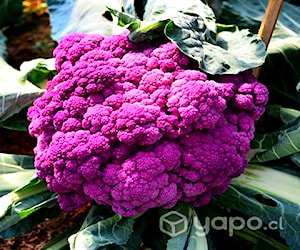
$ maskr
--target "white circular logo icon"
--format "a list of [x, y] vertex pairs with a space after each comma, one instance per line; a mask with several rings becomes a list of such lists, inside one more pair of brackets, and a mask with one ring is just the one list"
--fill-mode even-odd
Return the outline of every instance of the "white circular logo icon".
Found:
[[175, 237], [187, 231], [188, 227], [188, 221], [186, 216], [176, 211], [171, 211], [167, 213], [160, 217], [159, 226], [161, 231], [166, 234], [172, 237]]

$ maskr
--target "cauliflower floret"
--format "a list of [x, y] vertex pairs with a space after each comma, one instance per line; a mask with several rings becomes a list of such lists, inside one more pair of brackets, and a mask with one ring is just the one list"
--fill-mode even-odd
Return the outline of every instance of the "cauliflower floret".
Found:
[[58, 201], [63, 210], [70, 211], [92, 200], [100, 204], [110, 205], [115, 212], [125, 216], [133, 216], [155, 207], [171, 208], [179, 201], [192, 202], [195, 206], [206, 205], [213, 195], [226, 191], [231, 179], [240, 175], [247, 165], [245, 154], [250, 150], [250, 142], [254, 134], [254, 123], [264, 111], [268, 96], [268, 92], [265, 86], [257, 82], [249, 71], [233, 76], [209, 77], [201, 71], [195, 69], [195, 65], [171, 41], [161, 45], [145, 44], [135, 44], [128, 40], [128, 30], [122, 34], [105, 38], [101, 35], [81, 34], [72, 34], [65, 37], [54, 51], [58, 73], [47, 85], [47, 90], [44, 95], [36, 100], [28, 112], [30, 134], [37, 137], [37, 145], [34, 150], [37, 176], [46, 181], [49, 189], [58, 193]]

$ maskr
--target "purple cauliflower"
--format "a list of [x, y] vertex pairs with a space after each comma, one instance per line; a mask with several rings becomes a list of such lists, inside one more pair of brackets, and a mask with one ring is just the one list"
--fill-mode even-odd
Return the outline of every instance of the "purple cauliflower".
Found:
[[209, 202], [212, 196], [226, 191], [231, 179], [242, 174], [247, 164], [245, 157], [250, 148], [250, 142], [254, 135], [254, 123], [263, 114], [268, 98], [268, 92], [265, 86], [258, 82], [249, 71], [232, 76], [210, 77], [195, 67], [195, 63], [182, 54], [172, 42], [161, 44], [134, 44], [128, 40], [128, 32], [105, 38], [101, 35], [79, 34], [70, 34], [62, 40], [54, 52], [58, 74], [47, 84], [47, 92], [34, 102], [28, 113], [30, 135], [37, 137], [36, 156], [35, 163], [38, 177], [46, 181], [50, 190], [58, 193], [58, 201], [63, 210], [70, 211], [83, 205], [92, 200], [100, 204], [110, 205], [115, 212], [125, 216], [133, 216], [155, 207], [171, 208], [179, 201], [191, 202], [195, 206], [202, 206]]

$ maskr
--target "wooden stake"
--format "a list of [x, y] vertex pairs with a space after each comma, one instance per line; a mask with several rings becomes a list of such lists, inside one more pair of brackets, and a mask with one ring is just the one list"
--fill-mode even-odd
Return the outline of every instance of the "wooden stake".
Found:
[[[271, 38], [273, 32], [280, 13], [281, 8], [283, 3], [283, 0], [269, 0], [268, 4], [263, 21], [262, 21], [258, 34], [264, 42], [267, 48]], [[261, 67], [256, 67], [258, 68], [253, 69], [253, 70], [254, 75], [257, 79], [260, 73]]]

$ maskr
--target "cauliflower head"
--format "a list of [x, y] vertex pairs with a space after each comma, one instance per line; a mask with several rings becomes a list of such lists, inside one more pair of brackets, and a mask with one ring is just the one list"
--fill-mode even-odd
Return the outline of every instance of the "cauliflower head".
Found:
[[226, 191], [231, 179], [240, 175], [248, 164], [244, 156], [249, 150], [254, 131], [254, 122], [263, 114], [268, 98], [268, 92], [265, 86], [255, 80], [250, 71], [231, 76], [209, 77], [198, 69], [195, 63], [182, 54], [172, 42], [157, 44], [135, 44], [129, 41], [127, 32], [121, 34], [108, 37], [91, 34], [70, 34], [61, 41], [54, 52], [58, 74], [47, 85], [47, 90], [44, 95], [36, 100], [28, 113], [30, 135], [37, 137], [35, 165], [38, 177], [46, 181], [49, 189], [58, 193], [58, 201], [62, 209], [70, 211], [83, 205], [92, 200], [98, 203], [111, 206], [114, 211], [125, 216], [133, 216], [155, 207], [171, 208], [179, 201], [191, 202], [195, 206], [202, 206], [209, 202], [212, 196]]

